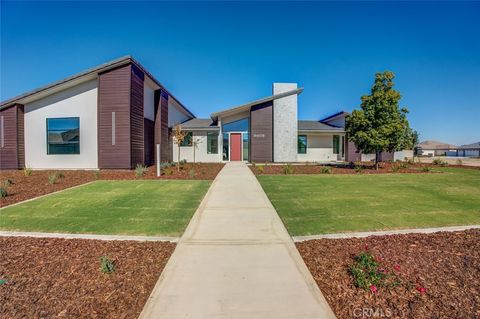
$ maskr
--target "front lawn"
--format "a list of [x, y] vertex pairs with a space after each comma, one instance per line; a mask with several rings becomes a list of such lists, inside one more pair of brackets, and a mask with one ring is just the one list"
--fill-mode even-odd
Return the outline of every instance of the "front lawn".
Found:
[[480, 224], [480, 170], [453, 168], [439, 168], [428, 174], [328, 175], [309, 175], [257, 176], [263, 188], [274, 205], [289, 231], [293, 235], [307, 235], [346, 232], [409, 228], [437, 227], [459, 225]]
[[151, 180], [133, 180], [129, 181], [100, 181], [64, 191], [0, 210], [0, 230], [54, 232], [109, 234], [177, 236], [182, 233], [209, 187], [210, 181], [192, 180], [188, 181], [178, 180], [161, 181]]

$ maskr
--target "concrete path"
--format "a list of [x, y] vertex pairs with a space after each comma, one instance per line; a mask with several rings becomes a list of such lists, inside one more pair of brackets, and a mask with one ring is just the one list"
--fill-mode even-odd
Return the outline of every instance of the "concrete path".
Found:
[[225, 318], [263, 318], [336, 318], [331, 310], [301, 258], [284, 226], [260, 185], [248, 167], [242, 163], [228, 163], [218, 175], [191, 221], [156, 285], [139, 318], [206, 318], [210, 319]]

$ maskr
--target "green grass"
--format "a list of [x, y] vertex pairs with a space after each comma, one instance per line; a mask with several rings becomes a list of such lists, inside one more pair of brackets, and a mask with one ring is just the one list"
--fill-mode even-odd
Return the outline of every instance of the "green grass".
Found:
[[182, 233], [209, 187], [210, 181], [146, 181], [100, 181], [40, 198], [35, 200], [0, 210], [0, 230], [55, 232], [139, 235], [155, 235], [176, 236]]
[[259, 181], [292, 235], [302, 235], [409, 228], [433, 227], [476, 224], [480, 224], [480, 170], [447, 168], [440, 168], [433, 170], [439, 173], [421, 174], [338, 175], [318, 175], [258, 176]]

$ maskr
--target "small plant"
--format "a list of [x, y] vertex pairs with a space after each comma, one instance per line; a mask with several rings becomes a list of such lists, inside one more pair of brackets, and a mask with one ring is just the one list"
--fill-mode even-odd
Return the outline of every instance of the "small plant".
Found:
[[377, 293], [380, 286], [388, 288], [398, 286], [400, 281], [396, 273], [388, 271], [381, 263], [381, 258], [376, 258], [368, 251], [364, 251], [355, 256], [353, 265], [348, 269], [353, 278], [355, 286], [367, 290], [369, 290], [373, 293]]
[[265, 170], [265, 166], [263, 165], [258, 165], [257, 168], [257, 170], [259, 174], [263, 174]]
[[184, 165], [188, 162], [187, 161], [186, 159], [181, 159], [183, 160], [180, 160], [179, 164], [183, 166]]
[[57, 183], [59, 177], [57, 173], [56, 172], [54, 173], [49, 175], [48, 177], [48, 181], [50, 185], [53, 185]]
[[427, 166], [423, 166], [425, 167], [422, 167], [422, 171], [425, 172], [431, 172], [432, 170], [432, 168]]
[[332, 171], [331, 167], [325, 166], [323, 166], [320, 171], [322, 175], [323, 174], [331, 174], [332, 172]]
[[111, 274], [111, 273], [115, 272], [115, 265], [114, 261], [110, 260], [107, 256], [103, 256], [101, 257], [100, 258], [100, 269], [102, 273]]
[[14, 182], [10, 179], [5, 179], [4, 181], [3, 179], [2, 186], [5, 188], [7, 188], [14, 184]]
[[392, 172], [398, 172], [400, 169], [400, 165], [396, 164], [393, 164], [391, 168]]
[[293, 174], [294, 170], [293, 166], [290, 164], [285, 164], [283, 167], [283, 172], [285, 175], [292, 174]]
[[7, 279], [0, 279], [0, 285], [6, 284], [8, 281]]
[[100, 175], [100, 171], [99, 170], [95, 170], [93, 173], [95, 179], [99, 179]]
[[27, 167], [26, 166], [23, 170], [24, 176], [29, 177], [27, 176], [31, 176], [32, 172], [32, 169]]
[[463, 161], [461, 159], [457, 159], [456, 161], [456, 165], [463, 165]]
[[444, 166], [448, 166], [448, 162], [445, 161], [439, 158], [435, 158], [432, 162], [433, 165]]
[[196, 173], [195, 169], [190, 169], [189, 172], [189, 176], [190, 178], [194, 178], [196, 174]]
[[148, 167], [144, 165], [141, 164], [137, 164], [135, 169], [135, 173], [136, 177], [140, 177], [144, 176], [147, 171], [148, 171]]
[[8, 196], [8, 193], [6, 188], [4, 187], [0, 187], [0, 198], [4, 198]]
[[357, 174], [361, 174], [363, 171], [363, 166], [361, 165], [356, 165], [355, 164], [354, 169]]
[[411, 165], [415, 164], [415, 162], [414, 158], [409, 158], [407, 161], [408, 164]]
[[172, 175], [173, 173], [173, 172], [172, 168], [168, 167], [169, 168], [165, 168], [163, 171], [164, 175]]

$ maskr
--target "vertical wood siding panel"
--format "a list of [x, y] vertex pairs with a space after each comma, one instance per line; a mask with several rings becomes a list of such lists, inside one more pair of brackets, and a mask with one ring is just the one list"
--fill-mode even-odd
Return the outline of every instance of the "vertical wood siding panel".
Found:
[[17, 104], [7, 108], [0, 111], [0, 122], [3, 116], [3, 127], [0, 129], [3, 130], [0, 134], [3, 134], [3, 148], [0, 144], [0, 169], [18, 169], [18, 146], [17, 123]]
[[345, 153], [346, 157], [346, 161], [351, 162], [361, 161], [361, 154], [359, 151], [358, 153], [354, 143], [350, 141], [349, 140], [346, 144], [346, 151]]
[[168, 99], [169, 97], [167, 93], [162, 91], [160, 99], [160, 110], [161, 114], [160, 118], [161, 122], [160, 124], [161, 130], [161, 161], [163, 162], [172, 160], [173, 155], [171, 151], [170, 144], [168, 121]]
[[137, 67], [132, 64], [131, 87], [131, 107], [130, 112], [131, 128], [131, 164], [133, 168], [138, 164], [145, 165], [144, 138], [144, 73]]
[[24, 168], [25, 166], [25, 148], [24, 127], [24, 106], [22, 105], [18, 105], [17, 108], [17, 140], [18, 146], [17, 144], [18, 156], [18, 168]]
[[[127, 65], [101, 74], [99, 74], [98, 82], [98, 154], [99, 168], [131, 168], [131, 133], [130, 124], [131, 84], [131, 65]], [[115, 145], [112, 145], [112, 112], [115, 112]]]
[[273, 102], [267, 102], [262, 104], [256, 105], [251, 108], [251, 113], [250, 128], [251, 132], [250, 136], [251, 146], [250, 152], [251, 156], [251, 161], [256, 162], [273, 162]]

